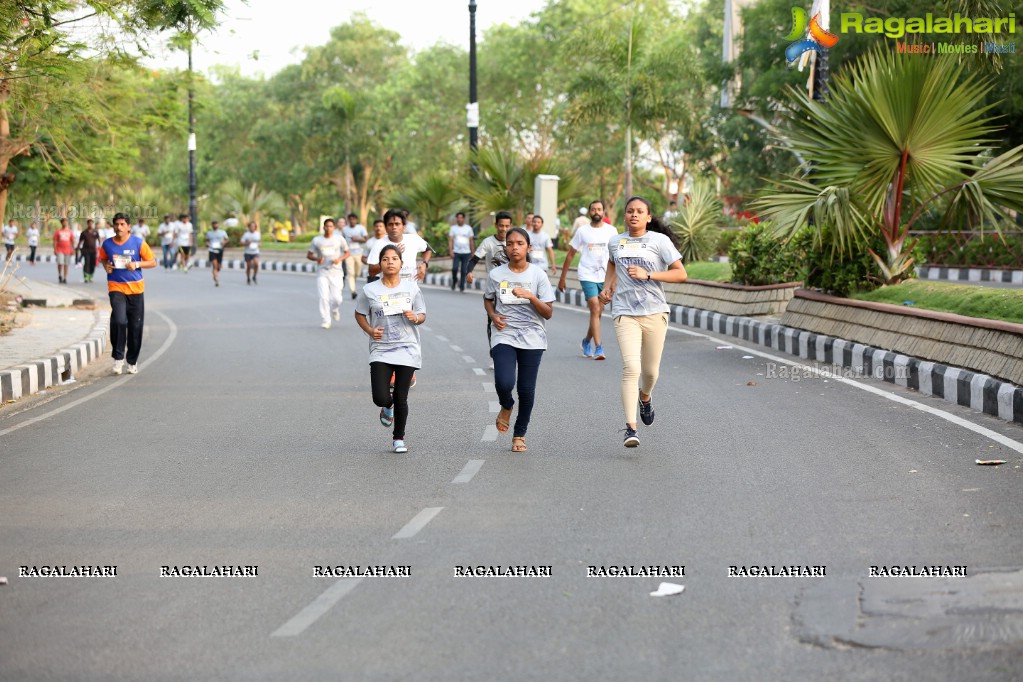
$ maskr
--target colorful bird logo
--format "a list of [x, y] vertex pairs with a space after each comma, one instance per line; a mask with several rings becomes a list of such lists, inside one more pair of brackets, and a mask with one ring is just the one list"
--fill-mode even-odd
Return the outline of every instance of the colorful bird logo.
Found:
[[838, 37], [824, 28], [820, 25], [820, 13], [815, 14], [807, 25], [807, 12], [802, 7], [792, 7], [792, 29], [784, 38], [793, 42], [786, 49], [786, 59], [789, 64], [794, 63], [805, 51], [812, 50], [820, 53], [822, 49], [832, 48], [838, 41]]

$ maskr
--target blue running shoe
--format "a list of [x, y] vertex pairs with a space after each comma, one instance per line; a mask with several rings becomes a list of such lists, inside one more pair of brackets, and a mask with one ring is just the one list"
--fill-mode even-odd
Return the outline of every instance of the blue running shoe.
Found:
[[652, 404], [652, 397], [651, 400], [645, 402], [640, 399], [639, 407], [640, 417], [643, 423], [648, 426], [654, 422], [655, 413]]
[[624, 447], [631, 448], [637, 447], [640, 443], [636, 430], [626, 425], [625, 429]]
[[386, 408], [381, 408], [379, 418], [381, 424], [386, 427], [390, 427], [393, 423], [394, 420], [393, 415], [393, 408], [388, 408], [384, 407]]
[[601, 344], [598, 344], [594, 350], [593, 359], [598, 360], [605, 360], [606, 358]]
[[584, 338], [581, 343], [581, 347], [584, 357], [588, 358], [592, 358], [593, 356], [591, 339], [587, 338]]

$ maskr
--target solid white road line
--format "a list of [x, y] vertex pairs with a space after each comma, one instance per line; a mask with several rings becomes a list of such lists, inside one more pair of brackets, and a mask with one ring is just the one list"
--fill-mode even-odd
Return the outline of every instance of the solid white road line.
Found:
[[481, 369], [483, 368], [473, 368], [473, 372], [478, 376], [485, 376], [486, 374], [485, 370]]
[[[55, 409], [0, 431], [0, 437], [49, 418], [100, 396], [115, 388], [119, 387], [128, 381], [137, 380], [137, 375], [125, 375], [118, 379], [114, 380], [102, 388], [88, 395]], [[170, 330], [168, 337], [157, 351], [148, 359], [140, 363], [140, 370], [144, 370], [161, 357], [175, 340], [177, 333], [177, 328], [173, 321], [158, 310], [153, 309], [152, 312], [161, 317], [167, 324]]]
[[[827, 372], [817, 368], [789, 358], [765, 352], [761, 350], [740, 345], [730, 340], [729, 343], [737, 350], [792, 366], [808, 370], [818, 375], [827, 373], [828, 379], [861, 389], [875, 395], [916, 409], [948, 421], [1005, 446], [1014, 451], [1023, 454], [1023, 443], [1011, 439], [998, 433], [953, 414], [907, 398], [897, 394], [835, 373], [829, 367]], [[720, 339], [709, 335], [669, 325], [670, 330], [691, 336], [705, 339], [717, 343]], [[561, 307], [588, 315], [589, 311], [562, 304], [557, 304]]]
[[460, 473], [455, 478], [451, 483], [455, 484], [469, 483], [475, 475], [481, 468], [485, 461], [475, 459], [473, 460], [469, 460]]
[[271, 634], [271, 637], [284, 637], [295, 636], [300, 634], [334, 606], [340, 599], [350, 592], [361, 582], [362, 578], [343, 578], [329, 588], [301, 611]]
[[400, 530], [392, 536], [392, 539], [405, 539], [413, 537], [433, 519], [444, 507], [430, 507], [421, 511]]
[[493, 424], [485, 426], [485, 430], [481, 440], [481, 442], [492, 442], [496, 441], [498, 434], [497, 427]]

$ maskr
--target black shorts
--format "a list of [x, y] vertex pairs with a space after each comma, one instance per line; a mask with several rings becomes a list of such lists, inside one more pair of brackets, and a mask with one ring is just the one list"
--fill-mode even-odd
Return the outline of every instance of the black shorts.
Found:
[[178, 247], [181, 253], [186, 257], [190, 256], [192, 252], [192, 247], [190, 246], [180, 246]]
[[208, 252], [209, 254], [209, 260], [212, 262], [216, 261], [222, 265], [223, 259], [223, 251], [212, 251], [212, 250]]
[[245, 253], [244, 255], [244, 259], [247, 264], [251, 262], [252, 260], [260, 258], [258, 253], [254, 254]]

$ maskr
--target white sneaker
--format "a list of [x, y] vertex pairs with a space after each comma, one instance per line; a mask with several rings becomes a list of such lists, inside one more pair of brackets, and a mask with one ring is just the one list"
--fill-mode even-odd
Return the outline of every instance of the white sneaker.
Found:
[[331, 327], [331, 323], [329, 322], [325, 322], [321, 324], [321, 327], [324, 329], [330, 329]]
[[123, 358], [122, 360], [115, 360], [113, 364], [112, 373], [116, 375], [122, 374], [124, 362]]
[[128, 364], [127, 367], [127, 373], [130, 374], [137, 374], [138, 372], [138, 365]]
[[332, 313], [333, 320], [338, 321], [340, 320], [340, 311], [339, 309], [335, 309]]

